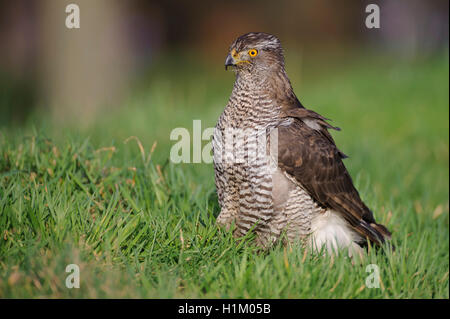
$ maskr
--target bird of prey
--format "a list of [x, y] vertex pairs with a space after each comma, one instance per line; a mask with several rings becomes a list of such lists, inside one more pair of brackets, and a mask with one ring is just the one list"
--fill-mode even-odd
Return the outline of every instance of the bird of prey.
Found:
[[212, 141], [216, 188], [221, 211], [216, 221], [218, 225], [228, 229], [234, 224], [234, 237], [241, 237], [251, 230], [255, 232], [257, 243], [265, 249], [280, 239], [284, 243], [291, 243], [297, 240], [315, 250], [332, 254], [346, 248], [349, 256], [361, 253], [361, 248], [369, 241], [380, 246], [391, 235], [387, 228], [375, 221], [373, 214], [361, 199], [343, 162], [345, 156], [337, 147], [328, 129], [339, 129], [330, 125], [324, 117], [302, 105], [296, 96], [286, 73], [282, 46], [278, 38], [272, 34], [251, 32], [240, 36], [232, 43], [225, 61], [225, 68], [233, 68], [236, 78], [230, 98], [216, 125]]

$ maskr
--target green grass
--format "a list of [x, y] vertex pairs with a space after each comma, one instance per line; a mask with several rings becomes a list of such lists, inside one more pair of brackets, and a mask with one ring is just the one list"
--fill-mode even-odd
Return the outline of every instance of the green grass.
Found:
[[[44, 115], [34, 115], [24, 127], [3, 127], [0, 132], [0, 298], [68, 297], [233, 298], [449, 298], [449, 146], [448, 53], [441, 57], [412, 62], [367, 57], [345, 62], [340, 66], [329, 66], [307, 60], [300, 66], [294, 56], [287, 56], [288, 70], [297, 93], [305, 105], [329, 118], [344, 130], [333, 134], [339, 147], [350, 156], [345, 162], [363, 199], [374, 212], [376, 219], [392, 230], [396, 252], [369, 250], [362, 265], [354, 265], [344, 257], [319, 257], [306, 254], [298, 247], [275, 247], [265, 254], [258, 253], [250, 237], [239, 242], [213, 224], [219, 211], [211, 164], [172, 164], [167, 160], [172, 143], [168, 136], [174, 127], [185, 127], [192, 131], [192, 119], [201, 119], [203, 127], [213, 126], [226, 101], [232, 87], [232, 75], [224, 73], [216, 66], [186, 66], [162, 64], [122, 108], [107, 113], [90, 126], [81, 128], [76, 125], [64, 128], [51, 124]], [[65, 288], [66, 264], [79, 264], [81, 272], [81, 289]], [[380, 268], [381, 288], [365, 288], [367, 264], [375, 264]]]

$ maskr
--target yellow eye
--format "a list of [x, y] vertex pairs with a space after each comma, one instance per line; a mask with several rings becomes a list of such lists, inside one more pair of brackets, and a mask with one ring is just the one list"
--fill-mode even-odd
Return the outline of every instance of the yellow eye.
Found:
[[251, 49], [253, 50], [249, 50], [248, 53], [251, 57], [253, 57], [257, 56], [258, 52], [256, 49]]

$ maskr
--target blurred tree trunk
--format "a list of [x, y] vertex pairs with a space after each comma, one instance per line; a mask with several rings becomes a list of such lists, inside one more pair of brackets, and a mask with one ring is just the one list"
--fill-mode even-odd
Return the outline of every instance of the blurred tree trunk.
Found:
[[[42, 42], [39, 46], [40, 68], [42, 83], [38, 83], [43, 90], [46, 102], [51, 109], [54, 121], [63, 122], [74, 120], [81, 124], [88, 124], [108, 108], [118, 104], [118, 100], [122, 97], [129, 76], [131, 64], [130, 47], [127, 39], [126, 16], [123, 11], [127, 9], [126, 2], [121, 2], [117, 0], [91, 0], [63, 1], [45, 0], [39, 2], [38, 14], [39, 18], [39, 31]], [[71, 3], [76, 3], [80, 9], [80, 29], [68, 29], [65, 24], [67, 14], [64, 8]]]

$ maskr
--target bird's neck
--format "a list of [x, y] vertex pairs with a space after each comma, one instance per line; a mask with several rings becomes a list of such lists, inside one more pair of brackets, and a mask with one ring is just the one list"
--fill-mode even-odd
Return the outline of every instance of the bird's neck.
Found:
[[265, 96], [272, 101], [271, 106], [281, 111], [287, 109], [294, 107], [303, 107], [297, 98], [294, 92], [290, 81], [284, 68], [282, 67], [270, 70], [261, 70], [257, 72], [248, 72], [246, 71], [237, 73], [234, 90], [238, 91], [246, 90], [251, 96]]

